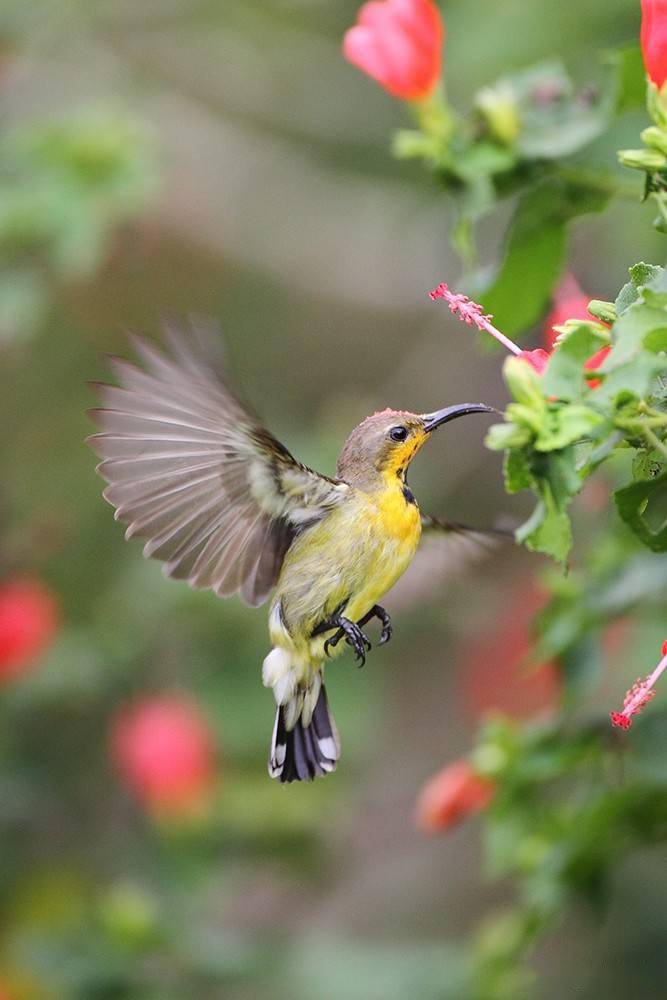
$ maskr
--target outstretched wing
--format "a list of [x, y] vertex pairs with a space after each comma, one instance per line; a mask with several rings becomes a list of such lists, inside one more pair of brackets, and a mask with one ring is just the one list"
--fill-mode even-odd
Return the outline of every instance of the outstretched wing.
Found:
[[132, 338], [143, 368], [117, 358], [110, 361], [120, 386], [94, 385], [105, 407], [89, 411], [101, 431], [87, 440], [102, 460], [96, 470], [109, 482], [103, 496], [116, 508], [115, 518], [127, 524], [126, 538], [145, 538], [144, 555], [164, 561], [164, 575], [187, 580], [193, 588], [209, 588], [222, 597], [238, 592], [249, 605], [261, 605], [276, 582], [285, 553], [298, 531], [319, 520], [343, 498], [347, 485], [314, 472], [298, 463], [237, 399], [214, 361], [201, 329], [192, 324], [187, 334], [170, 325], [165, 332], [167, 355], [142, 338]]
[[428, 600], [443, 589], [449, 581], [456, 581], [465, 573], [468, 567], [490, 555], [496, 547], [500, 536], [507, 533], [501, 529], [492, 529], [488, 531], [479, 531], [459, 523], [422, 514], [422, 533], [420, 547], [408, 568], [391, 590], [386, 602], [394, 610]]

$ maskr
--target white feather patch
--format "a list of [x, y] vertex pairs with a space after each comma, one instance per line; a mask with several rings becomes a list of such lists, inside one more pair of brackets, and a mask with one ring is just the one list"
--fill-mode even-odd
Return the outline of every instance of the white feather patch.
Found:
[[318, 740], [318, 745], [320, 750], [324, 757], [331, 761], [336, 761], [339, 755], [338, 748], [335, 741], [332, 737], [326, 737]]
[[274, 647], [264, 659], [262, 669], [262, 680], [265, 687], [274, 687], [284, 676], [290, 672], [292, 667], [291, 658], [289, 651], [280, 647]]
[[[275, 699], [278, 705], [285, 705], [293, 700], [297, 687], [297, 678], [295, 670], [291, 670], [280, 678], [272, 685]], [[286, 721], [287, 728], [291, 728], [287, 722], [287, 716]]]

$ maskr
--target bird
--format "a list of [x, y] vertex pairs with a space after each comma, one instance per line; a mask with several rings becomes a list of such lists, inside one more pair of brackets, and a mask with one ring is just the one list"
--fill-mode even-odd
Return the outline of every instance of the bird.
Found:
[[363, 628], [375, 618], [381, 625], [380, 646], [391, 640], [392, 619], [380, 602], [414, 558], [423, 530], [457, 533], [462, 526], [423, 515], [406, 479], [410, 463], [436, 429], [467, 414], [496, 412], [483, 403], [454, 404], [423, 414], [388, 408], [367, 417], [349, 434], [338, 459], [335, 477], [322, 474], [300, 463], [267, 429], [233, 389], [225, 365], [216, 354], [216, 336], [209, 324], [193, 321], [165, 323], [162, 345], [130, 334], [139, 365], [115, 356], [108, 359], [117, 384], [91, 383], [102, 405], [88, 411], [99, 431], [86, 439], [101, 460], [96, 469], [108, 484], [102, 494], [115, 509], [115, 518], [127, 525], [124, 537], [144, 539], [143, 555], [162, 561], [164, 575], [225, 597], [237, 594], [250, 606], [260, 606], [271, 596], [268, 619], [271, 647], [262, 664], [262, 681], [274, 693], [276, 713], [268, 761], [269, 775], [283, 783], [308, 780], [335, 771], [340, 755], [340, 740], [323, 681], [326, 663], [349, 645], [361, 667], [372, 645]]

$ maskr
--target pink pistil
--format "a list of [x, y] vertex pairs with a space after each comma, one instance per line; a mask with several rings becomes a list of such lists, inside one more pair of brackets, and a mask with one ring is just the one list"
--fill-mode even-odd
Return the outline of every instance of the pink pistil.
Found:
[[452, 292], [445, 282], [439, 284], [436, 288], [429, 292], [429, 296], [432, 300], [445, 299], [452, 313], [468, 325], [475, 325], [478, 330], [488, 332], [509, 350], [516, 355], [522, 355], [522, 349], [491, 324], [492, 315], [484, 313], [480, 305], [470, 300], [468, 296]]
[[654, 686], [656, 682], [667, 667], [667, 640], [662, 645], [662, 658], [651, 674], [644, 680], [638, 679], [628, 691], [625, 698], [622, 710], [618, 712], [610, 712], [610, 718], [613, 725], [625, 730], [630, 729], [632, 717], [640, 712], [643, 708], [655, 695]]

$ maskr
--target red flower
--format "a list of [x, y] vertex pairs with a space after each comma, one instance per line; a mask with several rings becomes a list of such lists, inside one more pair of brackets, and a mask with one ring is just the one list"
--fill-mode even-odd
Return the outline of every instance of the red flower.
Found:
[[466, 760], [460, 760], [447, 766], [432, 778], [421, 790], [416, 807], [416, 823], [425, 832], [435, 832], [449, 829], [470, 815], [484, 810], [491, 802], [494, 792], [494, 786], [491, 781], [478, 775]]
[[444, 27], [438, 10], [432, 0], [373, 0], [362, 6], [358, 13], [357, 24], [345, 33], [342, 51], [348, 60], [374, 79], [392, 95], [403, 100], [417, 100], [426, 98], [436, 88], [441, 72], [441, 53], [444, 35]]
[[0, 586], [0, 679], [5, 680], [22, 675], [48, 646], [56, 633], [59, 618], [56, 598], [47, 586], [39, 580], [25, 579], [8, 581]]
[[524, 577], [516, 581], [494, 616], [477, 637], [464, 646], [458, 659], [463, 698], [467, 712], [474, 720], [490, 712], [500, 712], [516, 719], [529, 718], [540, 712], [555, 708], [560, 694], [560, 678], [556, 663], [552, 660], [535, 663], [530, 631], [533, 618], [545, 606], [547, 594], [536, 586], [532, 579]]
[[196, 705], [179, 695], [162, 695], [141, 700], [122, 709], [111, 724], [111, 755], [119, 775], [138, 799], [154, 814], [176, 817], [195, 813], [205, 801], [214, 779], [214, 755], [213, 738], [206, 722]]
[[545, 346], [549, 350], [553, 349], [557, 334], [553, 328], [564, 324], [567, 320], [574, 319], [589, 320], [588, 307], [589, 298], [580, 287], [575, 278], [570, 274], [566, 274], [559, 285], [554, 294], [552, 308], [544, 323], [543, 335]]
[[[590, 357], [584, 364], [584, 369], [588, 371], [596, 370], [604, 361], [611, 350], [611, 345], [606, 345]], [[601, 384], [602, 380], [597, 378], [587, 380], [589, 388], [596, 388]]]
[[660, 89], [667, 78], [667, 0], [642, 0], [642, 19], [640, 39], [645, 68], [650, 80]]
[[544, 373], [549, 362], [550, 356], [549, 352], [543, 349], [536, 349], [531, 351], [521, 351], [517, 356], [527, 361], [535, 370], [540, 375]]

